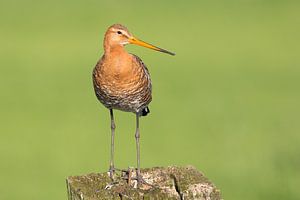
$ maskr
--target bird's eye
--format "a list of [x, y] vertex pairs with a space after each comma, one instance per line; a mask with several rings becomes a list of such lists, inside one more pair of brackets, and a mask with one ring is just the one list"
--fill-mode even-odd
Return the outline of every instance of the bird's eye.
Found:
[[118, 34], [122, 34], [122, 32], [121, 31], [117, 31]]

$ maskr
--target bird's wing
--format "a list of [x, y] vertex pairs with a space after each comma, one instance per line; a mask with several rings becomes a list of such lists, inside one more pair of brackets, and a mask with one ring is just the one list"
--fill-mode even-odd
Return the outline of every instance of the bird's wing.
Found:
[[136, 55], [135, 54], [131, 54], [138, 62], [141, 67], [145, 69], [145, 73], [150, 76], [150, 74], [148, 69], [144, 62]]
[[140, 67], [142, 67], [145, 73], [148, 80], [150, 90], [152, 90], [152, 86], [151, 81], [150, 74], [148, 69], [144, 63], [137, 55], [133, 54], [131, 54], [136, 60], [137, 61], [138, 61]]

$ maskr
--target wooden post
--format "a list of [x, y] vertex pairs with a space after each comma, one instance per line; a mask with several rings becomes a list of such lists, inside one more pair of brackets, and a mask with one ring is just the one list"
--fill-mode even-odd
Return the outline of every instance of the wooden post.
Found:
[[89, 200], [112, 199], [172, 199], [185, 200], [189, 199], [208, 200], [221, 200], [220, 191], [201, 173], [191, 166], [181, 167], [169, 166], [171, 167], [157, 167], [140, 170], [143, 178], [149, 185], [145, 184], [141, 185], [138, 189], [137, 185], [137, 181], [133, 179], [136, 175], [135, 170], [131, 169], [120, 173], [115, 178], [115, 182], [112, 182], [107, 173], [95, 173], [79, 176], [71, 176], [67, 178], [68, 200]]

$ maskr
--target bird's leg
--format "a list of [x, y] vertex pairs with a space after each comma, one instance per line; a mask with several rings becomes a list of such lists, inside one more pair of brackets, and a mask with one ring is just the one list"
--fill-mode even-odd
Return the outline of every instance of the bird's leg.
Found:
[[145, 184], [152, 187], [156, 187], [146, 182], [141, 175], [140, 168], [140, 145], [139, 141], [140, 137], [139, 122], [139, 118], [140, 116], [138, 112], [136, 115], [136, 130], [135, 135], [136, 143], [137, 159], [137, 166], [136, 177], [137, 175], [136, 179], [138, 184], [138, 188], [141, 184]]
[[113, 175], [115, 171], [114, 164], [114, 140], [115, 130], [116, 126], [115, 125], [113, 113], [113, 109], [110, 109], [111, 126], [111, 147], [110, 164], [109, 170], [110, 176], [110, 178], [113, 179]]
[[137, 159], [137, 170], [136, 175], [137, 173], [137, 179], [139, 185], [143, 181], [142, 177], [140, 173], [140, 145], [139, 141], [140, 137], [139, 122], [139, 115], [137, 112], [136, 117], [136, 130], [135, 135], [136, 143]]

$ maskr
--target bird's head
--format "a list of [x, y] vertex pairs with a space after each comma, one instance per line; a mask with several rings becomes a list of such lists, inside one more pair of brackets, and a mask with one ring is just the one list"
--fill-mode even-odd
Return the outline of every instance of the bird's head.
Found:
[[165, 53], [172, 55], [176, 55], [173, 53], [168, 51], [150, 44], [138, 39], [132, 35], [126, 27], [120, 24], [115, 24], [111, 26], [110, 26], [106, 32], [104, 40], [104, 45], [107, 46], [111, 47], [116, 46], [123, 46], [129, 44], [133, 44], [141, 46], [148, 48]]

